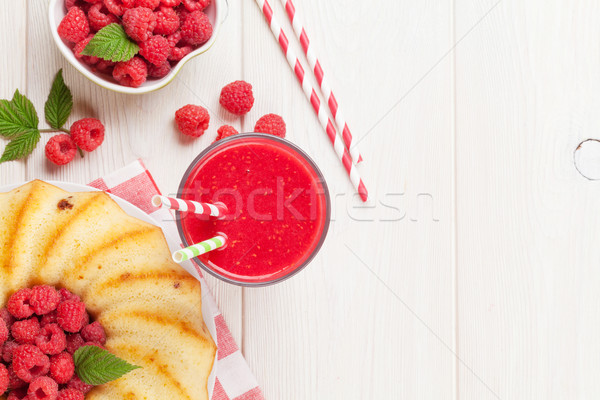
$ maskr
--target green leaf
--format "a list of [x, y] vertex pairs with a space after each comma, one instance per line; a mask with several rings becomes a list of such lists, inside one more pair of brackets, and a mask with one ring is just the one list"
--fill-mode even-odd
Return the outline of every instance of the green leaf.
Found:
[[106, 26], [96, 33], [92, 39], [83, 50], [81, 54], [85, 55], [98, 57], [110, 61], [116, 62], [127, 61], [134, 57], [139, 52], [139, 46], [129, 38], [120, 24], [113, 23]]
[[62, 74], [62, 69], [60, 69], [56, 75], [52, 85], [51, 90], [45, 105], [45, 118], [52, 128], [59, 129], [65, 124], [73, 108], [73, 99], [71, 91], [65, 84]]
[[107, 351], [97, 346], [83, 346], [76, 351], [73, 356], [75, 365], [75, 370], [79, 378], [86, 383], [90, 385], [101, 385], [117, 379], [130, 372], [141, 367], [130, 364]]
[[29, 99], [22, 95], [16, 90], [12, 100], [0, 100], [0, 135], [9, 138], [14, 138], [24, 133], [29, 133], [33, 130], [37, 130], [39, 121], [35, 108]]
[[0, 159], [0, 163], [11, 161], [28, 156], [36, 146], [40, 139], [40, 132], [36, 129], [30, 129], [10, 141], [6, 147], [3, 154]]

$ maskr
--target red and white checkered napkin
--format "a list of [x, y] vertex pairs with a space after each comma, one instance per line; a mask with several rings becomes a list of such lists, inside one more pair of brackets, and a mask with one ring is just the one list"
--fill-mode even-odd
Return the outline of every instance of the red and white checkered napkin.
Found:
[[[209, 396], [211, 400], [265, 400], [255, 378], [250, 370], [210, 292], [199, 268], [190, 262], [181, 265], [202, 283], [202, 312], [207, 326], [218, 347], [217, 359], [209, 380]], [[89, 185], [120, 197], [136, 206], [148, 214], [160, 223], [171, 249], [181, 248], [181, 243], [174, 218], [169, 210], [156, 208], [151, 203], [151, 197], [160, 192], [152, 177], [142, 162], [139, 160], [104, 177], [93, 181]]]

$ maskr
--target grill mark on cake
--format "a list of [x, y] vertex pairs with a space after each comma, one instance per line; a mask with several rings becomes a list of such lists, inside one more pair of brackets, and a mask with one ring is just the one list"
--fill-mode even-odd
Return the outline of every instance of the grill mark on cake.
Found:
[[[12, 261], [14, 261], [14, 257], [5, 258], [12, 254], [12, 249], [13, 249], [17, 234], [21, 226], [21, 222], [23, 218], [25, 209], [30, 200], [33, 195], [35, 187], [40, 184], [34, 181], [31, 185], [30, 189], [24, 200], [20, 202], [20, 207], [16, 215], [16, 217], [9, 233], [9, 240], [5, 249], [3, 256], [2, 263], [2, 267], [5, 272], [12, 270]], [[12, 277], [12, 273], [8, 275]]]
[[195, 338], [200, 339], [203, 343], [206, 339], [203, 332], [199, 332], [189, 323], [176, 318], [173, 318], [143, 311], [132, 311], [126, 312], [121, 315], [126, 316], [128, 315], [132, 317], [144, 320], [148, 322], [154, 322], [162, 326], [168, 325], [172, 326], [178, 330], [179, 332]]
[[165, 272], [159, 271], [154, 271], [152, 272], [147, 272], [135, 274], [135, 275], [129, 272], [121, 274], [120, 276], [110, 279], [100, 285], [94, 292], [95, 294], [99, 294], [107, 290], [116, 288], [124, 284], [140, 281], [151, 280], [159, 281], [158, 280], [173, 282], [178, 281], [181, 289], [182, 282], [193, 283], [198, 282], [191, 276], [183, 273], [178, 276], [174, 276], [174, 272], [170, 271]]

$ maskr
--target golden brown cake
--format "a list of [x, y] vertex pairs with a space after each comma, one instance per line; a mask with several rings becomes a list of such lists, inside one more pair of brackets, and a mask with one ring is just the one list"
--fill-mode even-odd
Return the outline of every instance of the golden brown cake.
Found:
[[81, 297], [91, 315], [104, 326], [107, 336], [106, 348], [119, 357], [142, 367], [113, 382], [94, 388], [85, 399], [208, 399], [207, 382], [214, 360], [216, 347], [204, 323], [201, 311], [201, 288], [199, 282], [171, 260], [171, 254], [160, 228], [129, 216], [104, 192], [69, 193], [47, 183], [36, 180], [6, 193], [0, 193], [0, 308], [5, 306], [9, 296], [20, 288], [43, 284], [65, 287]]

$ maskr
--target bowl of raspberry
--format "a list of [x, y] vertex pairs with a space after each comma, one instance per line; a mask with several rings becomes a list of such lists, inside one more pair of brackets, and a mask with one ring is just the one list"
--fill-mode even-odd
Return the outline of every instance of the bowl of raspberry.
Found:
[[72, 65], [87, 78], [102, 87], [122, 93], [137, 94], [146, 93], [162, 88], [172, 81], [185, 63], [194, 57], [205, 52], [214, 44], [221, 25], [227, 14], [228, 0], [49, 0], [49, 18], [52, 35], [59, 50]]

